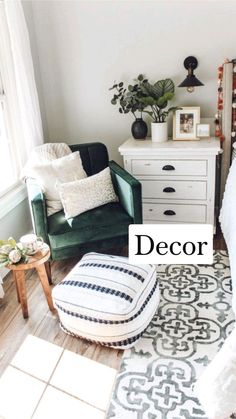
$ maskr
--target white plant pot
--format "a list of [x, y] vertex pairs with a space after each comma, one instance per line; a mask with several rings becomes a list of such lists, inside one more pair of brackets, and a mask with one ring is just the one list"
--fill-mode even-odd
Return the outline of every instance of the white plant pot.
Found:
[[158, 123], [151, 123], [151, 137], [153, 142], [164, 142], [168, 140], [168, 129], [167, 122], [162, 122]]

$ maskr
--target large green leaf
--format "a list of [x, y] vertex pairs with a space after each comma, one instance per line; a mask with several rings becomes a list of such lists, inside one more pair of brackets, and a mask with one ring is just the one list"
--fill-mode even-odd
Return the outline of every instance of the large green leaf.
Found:
[[156, 104], [156, 100], [152, 97], [151, 96], [148, 96], [140, 98], [140, 101], [143, 105], [148, 106], [152, 106]]
[[158, 97], [162, 97], [164, 94], [169, 93], [174, 93], [175, 86], [172, 80], [168, 78], [169, 79], [160, 80], [155, 83], [154, 86], [157, 93]]
[[158, 99], [157, 105], [161, 108], [165, 108], [167, 105], [168, 101], [172, 99], [174, 95], [174, 93], [168, 92], [166, 93]]
[[159, 97], [157, 89], [152, 85], [148, 82], [144, 82], [140, 87], [141, 92], [145, 95], [150, 96], [155, 99], [158, 99]]

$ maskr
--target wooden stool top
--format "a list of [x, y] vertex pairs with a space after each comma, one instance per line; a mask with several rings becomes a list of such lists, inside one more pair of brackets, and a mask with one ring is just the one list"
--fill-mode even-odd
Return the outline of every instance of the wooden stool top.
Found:
[[28, 258], [28, 262], [26, 263], [11, 264], [6, 266], [9, 270], [16, 271], [27, 270], [35, 268], [40, 265], [48, 261], [48, 260], [50, 256], [50, 249], [48, 245], [44, 243], [43, 247], [39, 250], [33, 255], [29, 255]]

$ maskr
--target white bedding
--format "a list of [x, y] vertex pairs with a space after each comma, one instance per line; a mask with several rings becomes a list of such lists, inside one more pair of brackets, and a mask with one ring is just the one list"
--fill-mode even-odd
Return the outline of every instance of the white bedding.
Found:
[[236, 159], [234, 159], [230, 168], [226, 184], [225, 189], [220, 216], [221, 228], [227, 245], [229, 256], [231, 272], [232, 284], [232, 307], [236, 315]]
[[[231, 417], [232, 412], [236, 412], [236, 402], [235, 398], [236, 386], [236, 329], [235, 327], [230, 336], [226, 339], [224, 344], [214, 359], [207, 367], [202, 375], [197, 382], [195, 387], [195, 391], [209, 419], [225, 419]], [[232, 309], [236, 315], [236, 157], [232, 163], [227, 180], [220, 215], [220, 221], [222, 230], [228, 249], [230, 263], [232, 283]]]

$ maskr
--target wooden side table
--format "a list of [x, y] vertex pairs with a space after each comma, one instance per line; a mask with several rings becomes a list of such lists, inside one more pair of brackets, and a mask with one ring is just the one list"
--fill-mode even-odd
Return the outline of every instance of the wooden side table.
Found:
[[53, 305], [50, 286], [45, 265], [48, 260], [50, 256], [50, 251], [49, 247], [45, 244], [42, 249], [33, 255], [28, 257], [28, 263], [24, 263], [7, 265], [7, 268], [12, 271], [16, 286], [18, 302], [22, 303], [21, 304], [23, 316], [24, 318], [28, 318], [28, 309], [26, 289], [25, 280], [25, 271], [31, 269], [36, 269], [43, 288], [44, 293], [46, 297], [49, 308], [52, 311], [56, 310]]

